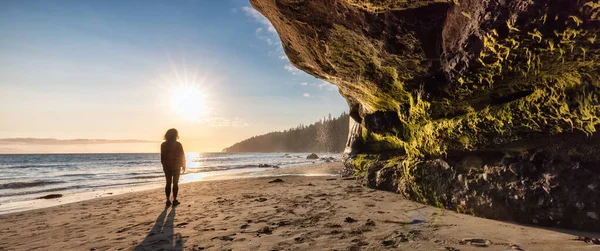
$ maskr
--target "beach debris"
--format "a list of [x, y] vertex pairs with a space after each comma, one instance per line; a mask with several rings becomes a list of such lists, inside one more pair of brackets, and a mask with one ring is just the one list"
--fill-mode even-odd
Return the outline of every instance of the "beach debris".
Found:
[[262, 202], [267, 201], [267, 198], [261, 197], [254, 200], [257, 202]]
[[399, 244], [397, 243], [407, 242], [410, 240], [416, 241], [422, 232], [419, 230], [410, 230], [409, 232], [405, 234], [404, 232], [398, 232], [394, 231], [395, 236], [387, 240], [393, 242], [394, 247], [395, 246]]
[[184, 222], [182, 223], [180, 223], [175, 226], [178, 228], [184, 228], [190, 223]]
[[43, 196], [36, 198], [39, 199], [52, 199], [64, 197], [63, 196], [62, 194], [50, 194], [48, 195]]
[[525, 249], [523, 249], [519, 246], [515, 244], [511, 244], [510, 247], [511, 250], [523, 251]]
[[391, 246], [395, 246], [395, 242], [392, 240], [384, 240], [383, 242], [382, 240], [382, 245], [387, 247]]
[[465, 238], [458, 242], [461, 243], [459, 244], [466, 245], [466, 244], [480, 247], [489, 247], [487, 246], [491, 245], [491, 241], [485, 239], [473, 238]]
[[307, 159], [319, 159], [319, 156], [314, 153], [312, 153], [305, 158]]
[[600, 239], [596, 238], [592, 238], [585, 236], [579, 236], [575, 238], [575, 240], [582, 241], [587, 242], [585, 243], [596, 245], [600, 245]]
[[286, 220], [282, 220], [276, 223], [276, 225], [280, 227], [283, 226], [287, 226], [292, 224], [292, 222]]
[[282, 179], [279, 178], [269, 181], [269, 183], [279, 183], [284, 182]]
[[376, 225], [374, 221], [370, 219], [367, 219], [366, 223], [364, 224], [367, 226], [374, 226]]
[[268, 234], [268, 235], [272, 234], [273, 229], [268, 226], [266, 226], [262, 228], [257, 231], [258, 234]]
[[352, 223], [357, 222], [357, 220], [353, 218], [348, 216], [348, 217], [345, 218], [344, 222], [348, 223]]
[[403, 233], [400, 233], [399, 235], [394, 238], [396, 239], [400, 242], [408, 242], [409, 240], [407, 236]]
[[205, 250], [207, 248], [199, 246], [198, 244], [194, 244], [191, 248], [190, 250], [195, 251]]
[[296, 237], [295, 239], [294, 237], [294, 241], [298, 243], [300, 243], [304, 242], [304, 238], [300, 237]]
[[[232, 241], [235, 239], [230, 236], [226, 236], [228, 235], [224, 236], [216, 237], [217, 238], [224, 241]], [[233, 235], [235, 235], [234, 233]]]
[[214, 231], [217, 229], [213, 228], [202, 228], [202, 226], [200, 225], [196, 226], [193, 229], [200, 232], [207, 231]]
[[338, 230], [333, 230], [328, 233], [326, 234], [332, 235], [341, 234], [342, 232]]
[[249, 224], [244, 224], [239, 228], [241, 229], [245, 229], [249, 227]]
[[310, 183], [308, 183], [307, 186], [316, 186], [314, 184]]
[[343, 227], [339, 224], [336, 224], [329, 223], [325, 224], [325, 227], [330, 228], [339, 228]]
[[447, 246], [449, 247], [444, 247], [443, 251], [444, 250], [447, 251], [460, 251], [460, 249], [452, 247]]
[[359, 246], [367, 246], [368, 244], [368, 243], [362, 240], [358, 239], [354, 239], [350, 241], [353, 243], [356, 243], [358, 247]]

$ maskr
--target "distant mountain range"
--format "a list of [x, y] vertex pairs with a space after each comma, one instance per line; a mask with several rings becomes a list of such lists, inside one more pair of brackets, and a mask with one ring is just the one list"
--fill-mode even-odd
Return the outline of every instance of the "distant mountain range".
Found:
[[349, 130], [349, 115], [345, 112], [336, 118], [332, 118], [331, 114], [320, 121], [307, 126], [302, 124], [294, 128], [282, 131], [272, 132], [259, 136], [255, 136], [237, 143], [230, 147], [223, 149], [223, 152], [341, 152], [344, 150]]

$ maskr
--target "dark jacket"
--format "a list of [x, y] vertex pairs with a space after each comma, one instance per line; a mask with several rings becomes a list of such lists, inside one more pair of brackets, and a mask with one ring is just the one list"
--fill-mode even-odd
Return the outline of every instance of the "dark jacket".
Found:
[[180, 142], [176, 141], [166, 141], [161, 144], [161, 162], [163, 166], [163, 170], [168, 168], [171, 169], [179, 168], [185, 165], [186, 161], [184, 151], [182, 146]]

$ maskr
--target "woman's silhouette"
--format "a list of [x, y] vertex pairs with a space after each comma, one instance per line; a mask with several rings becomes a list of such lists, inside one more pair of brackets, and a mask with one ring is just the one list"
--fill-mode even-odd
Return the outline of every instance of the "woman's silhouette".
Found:
[[170, 196], [171, 192], [171, 186], [172, 184], [173, 198], [172, 206], [176, 206], [180, 204], [177, 199], [178, 191], [178, 183], [180, 174], [185, 172], [186, 168], [186, 161], [184, 151], [182, 145], [176, 140], [179, 138], [177, 129], [172, 128], [167, 131], [164, 136], [165, 141], [161, 145], [161, 161], [166, 179], [165, 193], [166, 197], [166, 207], [171, 206]]

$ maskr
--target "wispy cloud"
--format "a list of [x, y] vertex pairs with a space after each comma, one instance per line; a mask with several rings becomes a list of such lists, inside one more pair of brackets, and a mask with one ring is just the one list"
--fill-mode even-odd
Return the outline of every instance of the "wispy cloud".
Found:
[[284, 69], [288, 71], [294, 75], [302, 74], [305, 73], [295, 67], [289, 63], [288, 64], [284, 66]]
[[0, 138], [0, 144], [7, 145], [45, 145], [72, 145], [76, 144], [80, 145], [99, 144], [121, 144], [144, 143], [155, 143], [159, 141], [132, 139], [115, 140], [111, 139], [67, 139], [45, 138]]
[[286, 62], [284, 69], [288, 71], [294, 75], [301, 75], [305, 73], [290, 64], [289, 60], [286, 54], [285, 54], [278, 35], [274, 27], [269, 20], [265, 18], [262, 14], [251, 7], [247, 6], [240, 7], [240, 9], [245, 15], [249, 17], [254, 21], [260, 24], [262, 26], [255, 30], [256, 35], [258, 39], [265, 41], [268, 45], [274, 47], [273, 51], [268, 54], [277, 54], [279, 59]]
[[289, 61], [289, 59], [285, 53], [284, 53], [282, 49], [279, 49], [279, 59], [287, 61]]
[[325, 81], [321, 81], [320, 83], [315, 83], [301, 82], [300, 85], [302, 86], [306, 86], [311, 88], [314, 87], [319, 89], [320, 90], [324, 90], [333, 91], [338, 89], [337, 86]]
[[[262, 26], [255, 30], [256, 36], [261, 40], [265, 41], [268, 45], [272, 46], [276, 46], [279, 48], [281, 48], [281, 44], [278, 36], [274, 26], [260, 13], [254, 9], [248, 6], [244, 6], [240, 8], [244, 14], [260, 24]], [[276, 49], [276, 52], [283, 53], [281, 49]], [[279, 57], [281, 58], [281, 54]]]
[[331, 91], [337, 90], [337, 86], [325, 81], [322, 81], [318, 86], [319, 89], [325, 89]]
[[241, 6], [242, 13], [243, 11], [246, 16], [250, 17], [265, 27], [266, 27], [267, 31], [272, 34], [277, 35], [275, 28], [262, 14], [251, 7], [249, 6], [243, 6], [242, 8]]
[[308, 98], [312, 97], [311, 96], [309, 93], [305, 93], [304, 92], [303, 97]]
[[[279, 37], [274, 27], [267, 18], [266, 18], [259, 12], [249, 6], [242, 6], [239, 10], [252, 20], [260, 25], [260, 27], [256, 28], [255, 31], [257, 38], [266, 42], [272, 49], [269, 53], [270, 56], [275, 55], [284, 62], [283, 69], [298, 77], [313, 77], [308, 74], [300, 70], [294, 66], [290, 63], [289, 59], [285, 53]], [[334, 90], [337, 88], [334, 86], [332, 87], [327, 87], [326, 90]], [[306, 85], [315, 86], [319, 84], [310, 84], [306, 83], [302, 86], [308, 86]], [[324, 89], [321, 86], [320, 89]]]

